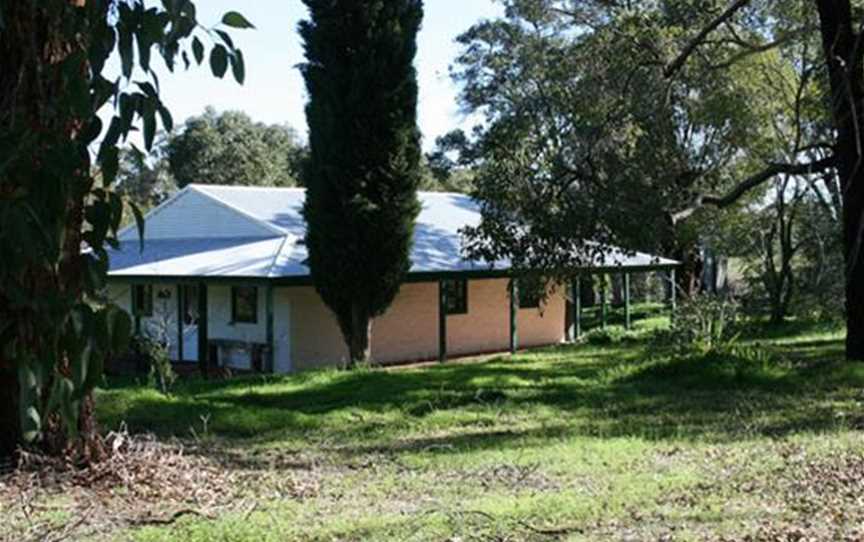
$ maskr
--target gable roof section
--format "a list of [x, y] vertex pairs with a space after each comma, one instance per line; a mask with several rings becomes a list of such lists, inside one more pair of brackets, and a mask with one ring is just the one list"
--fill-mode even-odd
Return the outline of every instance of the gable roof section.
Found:
[[[285, 232], [269, 223], [201, 190], [195, 185], [189, 185], [179, 192], [149, 212], [145, 217], [145, 237], [147, 241], [162, 239], [230, 238], [283, 237]], [[136, 225], [132, 224], [121, 231], [118, 236], [121, 241], [138, 240], [138, 233]]]
[[[225, 277], [274, 278], [308, 277], [307, 252], [304, 241], [306, 225], [302, 215], [305, 190], [296, 188], [245, 187], [208, 185], [190, 185], [147, 216], [144, 251], [140, 251], [136, 230], [124, 231], [119, 251], [111, 251], [111, 276]], [[480, 208], [470, 196], [452, 193], [420, 192], [421, 211], [416, 221], [411, 273], [485, 272], [492, 268], [503, 270], [509, 268], [509, 262], [501, 261], [493, 263], [467, 260], [464, 256], [461, 228], [480, 224]], [[628, 254], [614, 248], [602, 261], [596, 261], [595, 267], [651, 267], [674, 266], [677, 262], [641, 253]]]

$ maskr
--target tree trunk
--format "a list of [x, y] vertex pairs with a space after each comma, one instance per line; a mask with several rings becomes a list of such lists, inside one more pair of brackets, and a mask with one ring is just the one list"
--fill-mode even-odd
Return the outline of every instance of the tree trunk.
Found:
[[785, 321], [787, 312], [787, 306], [785, 302], [784, 293], [779, 290], [783, 287], [778, 285], [778, 291], [771, 292], [770, 297], [771, 312], [770, 317], [770, 324], [781, 324]]
[[21, 440], [21, 436], [18, 406], [18, 387], [17, 376], [14, 370], [10, 368], [0, 368], [0, 463], [13, 458], [17, 447]]
[[[73, 36], [65, 26], [75, 14], [65, 8], [83, 3], [76, 0], [66, 5], [61, 2], [5, 2], [0, 9], [4, 27], [0, 33], [0, 125], [3, 138], [18, 136], [24, 141], [0, 176], [0, 200], [19, 191], [27, 195], [19, 200], [9, 198], [9, 205], [31, 205], [31, 209], [45, 209], [39, 194], [48, 191], [47, 178], [57, 182], [56, 194], [62, 204], [43, 215], [45, 236], [61, 231], [53, 241], [60, 243], [59, 268], [45, 266], [40, 257], [25, 259], [18, 269], [8, 270], [0, 283], [0, 322], [11, 322], [6, 339], [14, 337], [18, 350], [31, 354], [38, 364], [57, 349], [45, 335], [45, 330], [60, 325], [59, 311], [51, 312], [36, 303], [23, 303], [15, 299], [38, 300], [50, 299], [59, 304], [80, 301], [82, 293], [81, 251], [84, 199], [92, 184], [89, 155], [78, 140], [86, 120], [70, 105], [69, 70], [67, 60], [82, 52], [80, 68], [82, 79], [89, 76], [86, 59], [88, 33], [84, 30]], [[19, 358], [4, 359], [5, 342], [0, 347], [0, 455], [14, 451], [22, 442], [18, 406], [20, 395], [17, 375]], [[43, 421], [41, 446], [48, 452], [68, 451], [67, 431], [55, 416]], [[91, 447], [84, 439], [95, 435], [96, 427], [91, 399], [88, 395], [81, 403], [79, 429], [84, 429], [80, 442], [85, 450]], [[68, 374], [68, 360], [60, 357], [57, 370]], [[49, 381], [45, 386], [46, 393], [53, 383]], [[58, 174], [60, 163], [64, 173]], [[4, 250], [9, 250], [7, 238]]]
[[349, 352], [349, 363], [348, 368], [354, 368], [360, 363], [368, 362], [371, 358], [371, 342], [372, 320], [366, 316], [359, 304], [352, 305], [352, 314], [351, 329], [348, 342]]
[[861, 241], [864, 236], [864, 166], [861, 148], [864, 143], [864, 75], [862, 71], [862, 49], [857, 46], [861, 37], [854, 31], [850, 0], [817, 0], [824, 52], [828, 66], [832, 95], [832, 116], [837, 135], [835, 151], [843, 201], [843, 237], [846, 266], [846, 296], [847, 324], [846, 357], [851, 360], [864, 360], [864, 248]]
[[[683, 263], [676, 271], [676, 284], [677, 292], [688, 298], [695, 296], [700, 292], [703, 269], [703, 263], [697, 246], [693, 245], [687, 247], [680, 247], [675, 254], [675, 259]], [[671, 296], [670, 292], [667, 297]]]

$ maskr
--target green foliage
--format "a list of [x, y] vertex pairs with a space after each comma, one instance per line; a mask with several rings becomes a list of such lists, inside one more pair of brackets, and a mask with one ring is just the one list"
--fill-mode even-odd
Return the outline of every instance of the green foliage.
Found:
[[166, 344], [145, 335], [134, 337], [131, 349], [135, 356], [140, 356], [148, 366], [148, 384], [163, 394], [169, 394], [178, 377], [172, 366]]
[[703, 354], [714, 352], [727, 351], [736, 344], [741, 331], [737, 325], [739, 306], [736, 300], [725, 295], [701, 294], [679, 302], [670, 330], [657, 331], [655, 339], [657, 343], [669, 346], [681, 352], [697, 352]]
[[471, 166], [471, 148], [466, 136], [461, 130], [456, 130], [436, 139], [435, 150], [427, 154], [423, 163], [423, 178], [421, 185], [422, 190], [455, 192], [462, 193], [471, 193], [474, 188], [474, 181], [475, 173]]
[[165, 151], [170, 170], [178, 186], [182, 188], [191, 183], [217, 184], [251, 186], [297, 186], [302, 164], [306, 157], [306, 151], [299, 141], [296, 132], [288, 126], [257, 123], [244, 113], [237, 111], [219, 113], [209, 106], [201, 116], [187, 119], [183, 132], [168, 139]]
[[714, 217], [700, 215], [683, 224], [670, 225], [670, 212], [690, 206], [698, 194], [722, 194], [741, 179], [763, 168], [765, 161], [785, 161], [789, 132], [772, 130], [775, 125], [787, 128], [796, 120], [787, 103], [795, 101], [796, 60], [773, 49], [732, 60], [742, 34], [755, 44], [765, 41], [750, 21], [718, 30], [717, 47], [701, 47], [683, 72], [669, 79], [662, 70], [681, 50], [694, 29], [704, 26], [713, 15], [690, 2], [654, 2], [635, 4], [591, 0], [532, 2], [506, 1], [504, 17], [477, 23], [458, 39], [463, 48], [452, 71], [462, 87], [461, 100], [467, 110], [483, 116], [483, 122], [460, 147], [475, 171], [474, 195], [481, 201], [484, 223], [468, 230], [470, 254], [492, 261], [507, 257], [519, 267], [538, 269], [563, 280], [573, 267], [587, 265], [606, 243], [685, 258]]
[[420, 180], [420, 135], [416, 125], [418, 88], [413, 63], [416, 53], [416, 36], [422, 17], [421, 0], [401, 0], [358, 2], [351, 0], [305, 0], [311, 18], [299, 24], [307, 61], [301, 67], [310, 99], [306, 109], [310, 142], [310, 158], [303, 180], [307, 188], [304, 215], [308, 224], [306, 243], [309, 253], [308, 263], [318, 292], [336, 316], [354, 363], [367, 356], [369, 319], [383, 313], [392, 302], [409, 267], [415, 220], [420, 208], [416, 193]]
[[[194, 34], [206, 34], [235, 64], [243, 58], [221, 29], [200, 27], [192, 1], [174, 0], [149, 8], [143, 0], [70, 2], [66, 0], [26, 1], [0, 4], [0, 74], [18, 74], [15, 78], [0, 77], [0, 236], [0, 368], [18, 372], [20, 428], [4, 426], [0, 452], [18, 444], [18, 434], [31, 443], [47, 437], [48, 421], [59, 415], [61, 422], [52, 429], [55, 438], [59, 426], [71, 437], [78, 431], [81, 406], [101, 375], [104, 359], [125, 350], [131, 331], [130, 317], [116, 307], [91, 304], [103, 290], [109, 265], [106, 246], [117, 246], [117, 233], [123, 218], [124, 199], [114, 185], [121, 170], [120, 145], [132, 130], [142, 130], [146, 151], [152, 149], [159, 123], [169, 132], [174, 122], [159, 95], [159, 82], [150, 65], [154, 51], [172, 72], [178, 59], [190, 65], [184, 46]], [[105, 66], [111, 57], [119, 57], [122, 77], [112, 81], [105, 77]], [[115, 113], [105, 128], [99, 113], [111, 103]], [[91, 171], [90, 156], [96, 157], [98, 185]], [[0, 393], [14, 399], [15, 389], [3, 389]], [[142, 233], [141, 213], [133, 206]]]
[[763, 204], [725, 225], [719, 237], [721, 250], [736, 257], [742, 280], [736, 286], [736, 295], [742, 300], [742, 308], [755, 318], [769, 315], [775, 324], [789, 317], [818, 318], [838, 321], [844, 317], [844, 282], [836, 279], [845, 275], [842, 242], [838, 234], [841, 206], [835, 199], [840, 190], [837, 178], [829, 177], [817, 185], [804, 179], [786, 178], [777, 182]]
[[[553, 540], [555, 536], [537, 534], [536, 529], [579, 528], [600, 538], [654, 540], [668, 533], [677, 538], [699, 540], [714, 536], [738, 540], [765, 533], [766, 513], [773, 525], [792, 520], [813, 525], [812, 507], [789, 506], [801, 492], [801, 473], [825, 473], [819, 466], [839, 449], [861, 455], [860, 390], [864, 384], [864, 366], [842, 363], [842, 331], [806, 321], [766, 338], [759, 327], [741, 341], [758, 340], [779, 359], [765, 366], [720, 356], [655, 357], [650, 344], [560, 346], [472, 362], [353, 372], [321, 371], [282, 376], [242, 376], [229, 381], [181, 380], [168, 398], [146, 386], [118, 380], [99, 392], [100, 416], [112, 429], [125, 422], [132, 431], [153, 432], [165, 438], [199, 433], [205, 418], [210, 437], [202, 451], [219, 464], [228, 456], [263, 476], [246, 478], [247, 496], [260, 504], [251, 514], [242, 506], [215, 519], [189, 517], [172, 524], [114, 532], [114, 536], [139, 540], [425, 540], [482, 539]], [[853, 504], [860, 479], [852, 475], [846, 485], [827, 484], [826, 493], [847, 487]], [[303, 469], [297, 478], [286, 479], [285, 465], [327, 465], [326, 469]], [[780, 476], [791, 479], [789, 494], [776, 495], [771, 489]], [[264, 494], [303, 490], [303, 498], [259, 499]], [[725, 511], [730, 499], [741, 506], [734, 515]], [[804, 469], [790, 468], [788, 460], [803, 462]], [[22, 533], [33, 526], [22, 518]], [[663, 517], [659, 525], [644, 518]]]
[[[115, 191], [128, 201], [134, 204], [141, 212], [145, 213], [166, 200], [176, 191], [175, 181], [169, 169], [165, 154], [166, 150], [167, 138], [164, 134], [158, 134], [149, 155], [134, 146], [119, 149], [119, 168], [116, 176]], [[131, 209], [127, 208], [122, 221], [123, 226], [130, 224], [134, 221]]]
[[243, 15], [235, 11], [232, 11], [227, 13], [223, 16], [222, 23], [228, 26], [242, 29], [255, 28]]
[[592, 329], [585, 334], [585, 340], [588, 344], [597, 345], [610, 345], [633, 341], [637, 337], [636, 333], [627, 330], [620, 326], [609, 326], [604, 329], [600, 328]]

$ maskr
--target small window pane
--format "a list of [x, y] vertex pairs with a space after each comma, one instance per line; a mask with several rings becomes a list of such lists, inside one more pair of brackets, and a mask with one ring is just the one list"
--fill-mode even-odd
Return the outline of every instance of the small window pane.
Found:
[[468, 314], [467, 280], [458, 280], [447, 280], [443, 281], [443, 285], [445, 296], [445, 310], [446, 314]]
[[232, 320], [236, 323], [257, 323], [257, 306], [258, 296], [256, 287], [234, 287], [232, 290]]
[[523, 278], [518, 281], [518, 286], [519, 308], [539, 308], [541, 299], [544, 293], [543, 288], [543, 282], [536, 278]]

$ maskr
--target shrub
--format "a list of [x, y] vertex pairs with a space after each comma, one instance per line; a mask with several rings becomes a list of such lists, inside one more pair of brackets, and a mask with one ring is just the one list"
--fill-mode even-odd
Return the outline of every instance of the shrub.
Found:
[[176, 381], [178, 377], [171, 364], [167, 345], [161, 342], [145, 336], [137, 336], [133, 338], [132, 349], [138, 354], [149, 367], [148, 374], [148, 383], [164, 394], [168, 394]]
[[636, 335], [632, 332], [618, 326], [610, 326], [604, 329], [600, 328], [589, 330], [585, 335], [585, 340], [588, 344], [597, 345], [608, 345], [631, 341], [636, 339]]
[[738, 336], [737, 328], [739, 308], [737, 301], [728, 296], [713, 294], [701, 294], [682, 301], [679, 305], [671, 326], [668, 330], [660, 331], [655, 335], [655, 341], [672, 347], [680, 351], [690, 352], [695, 351], [702, 354], [718, 351], [727, 351], [737, 342]]

